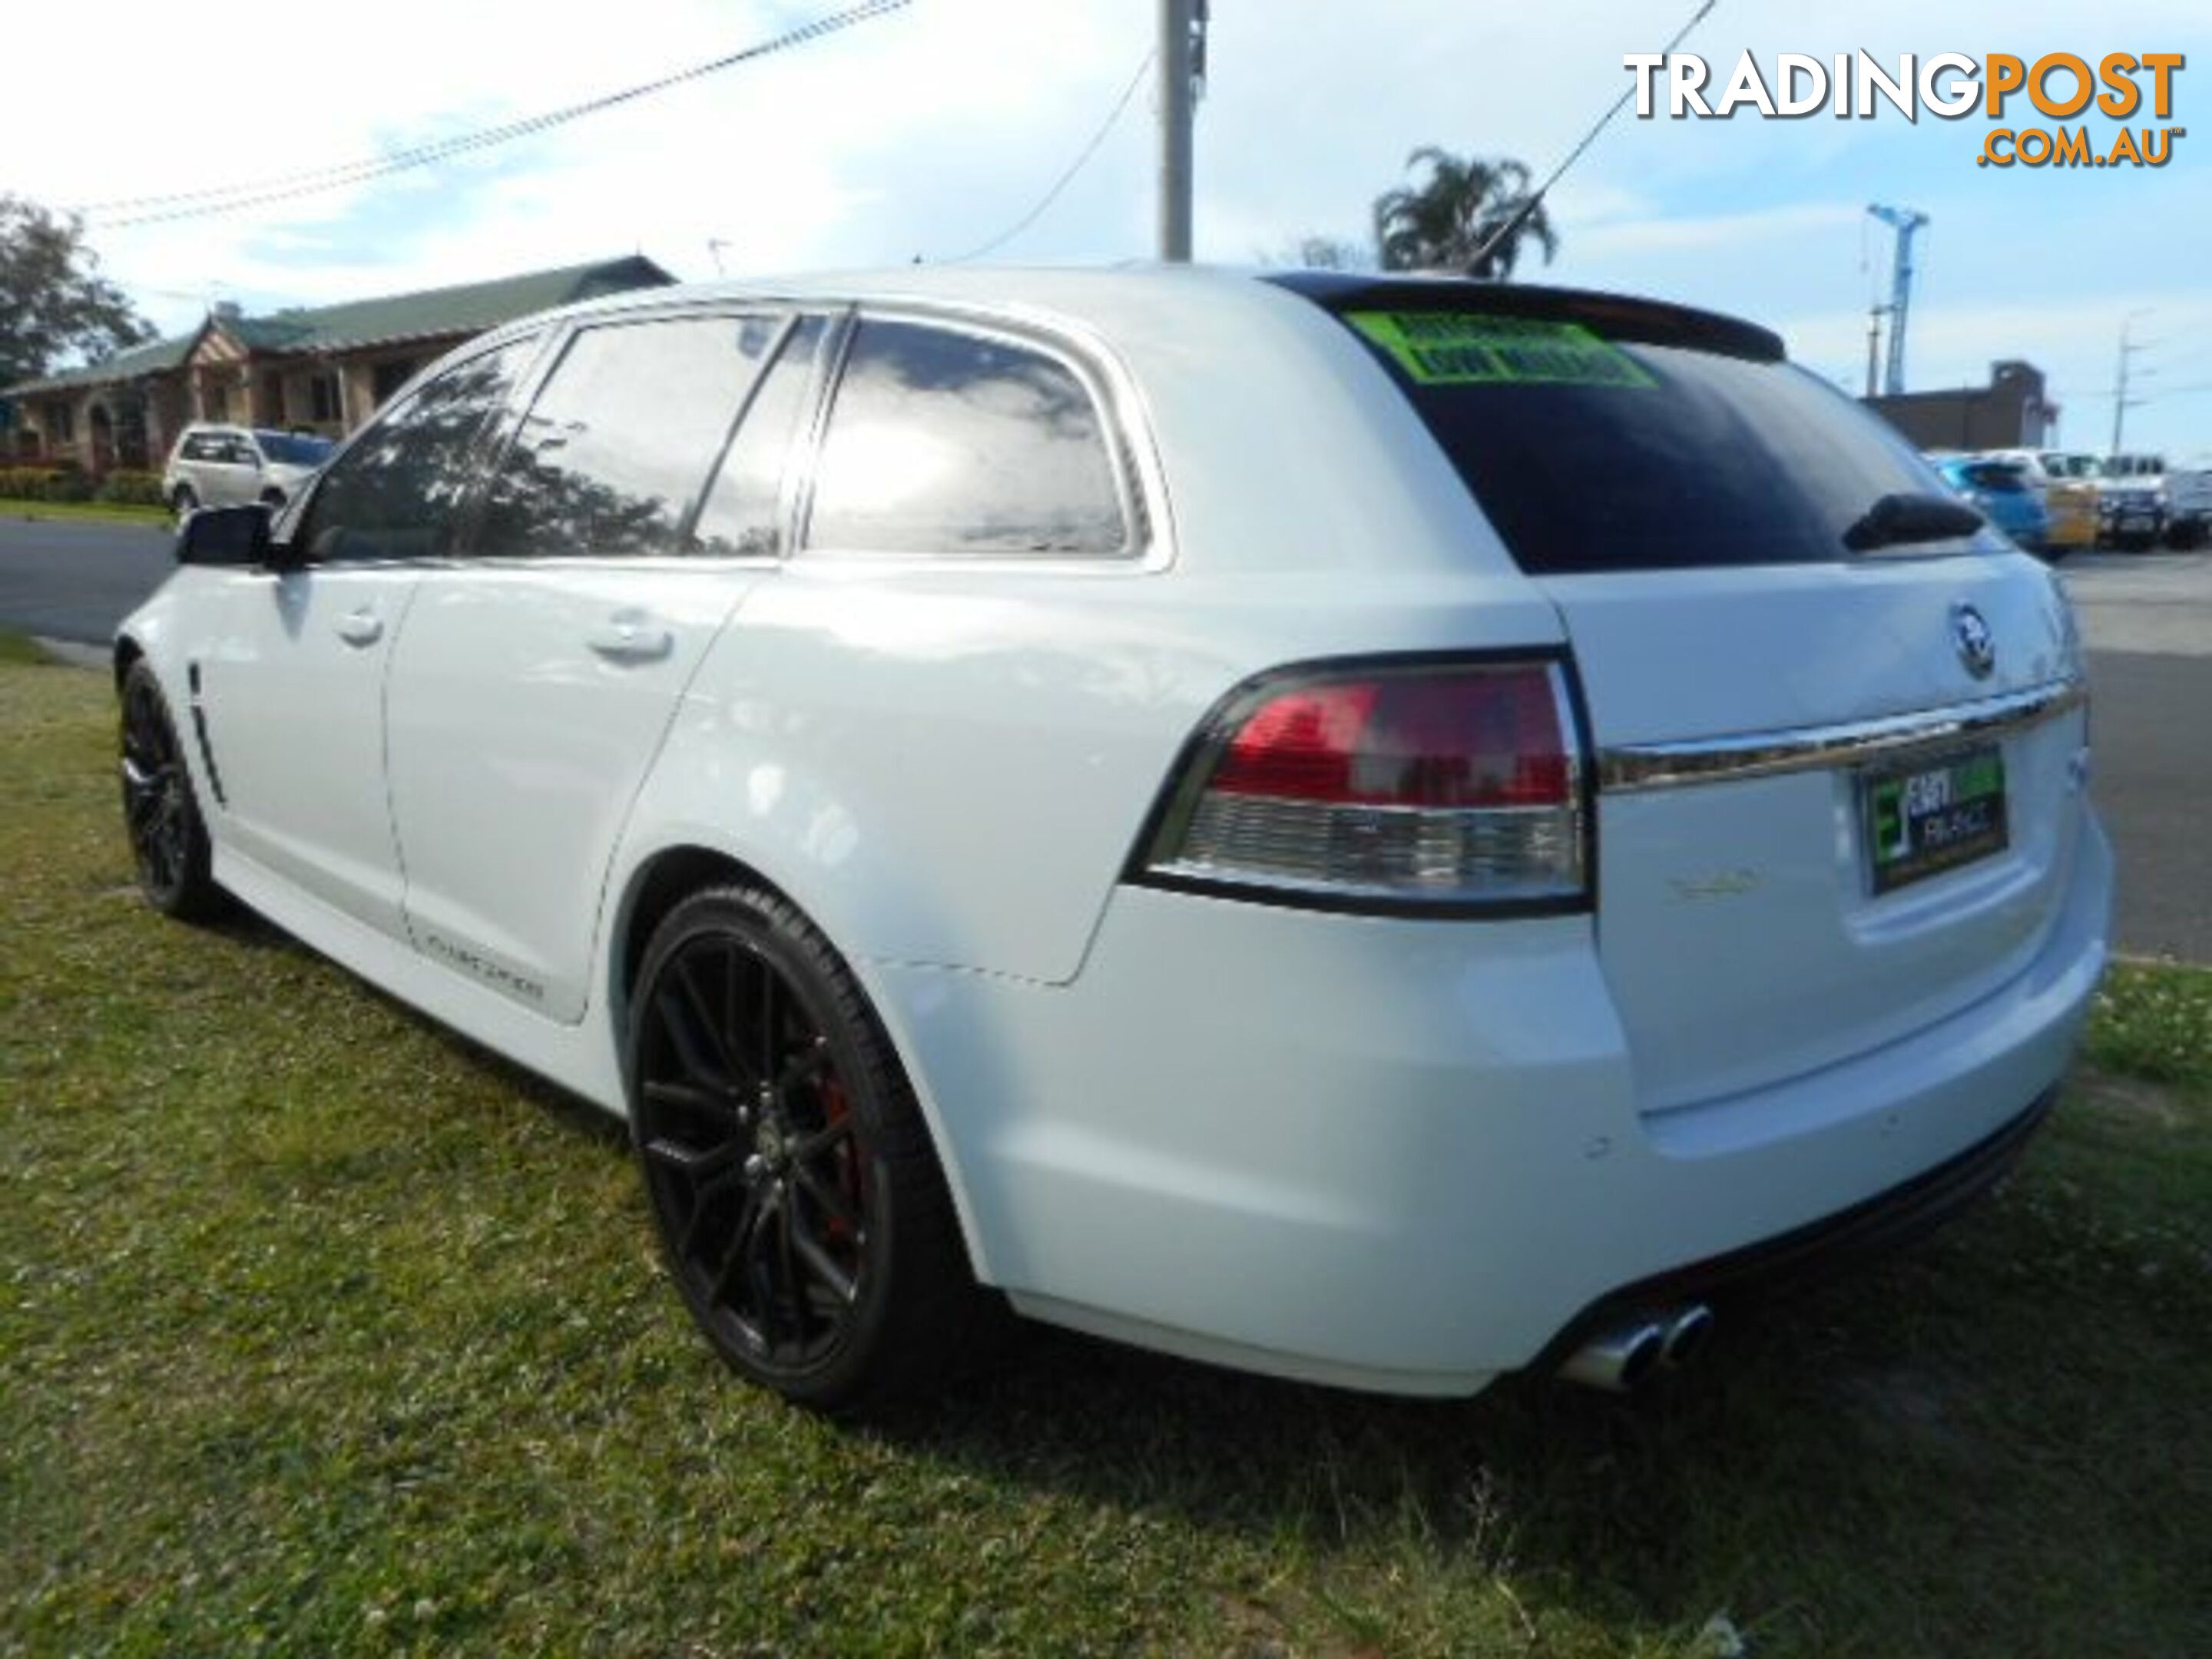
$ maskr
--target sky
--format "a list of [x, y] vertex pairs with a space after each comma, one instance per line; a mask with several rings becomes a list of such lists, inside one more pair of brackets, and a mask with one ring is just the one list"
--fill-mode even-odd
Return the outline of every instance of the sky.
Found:
[[[1743, 314], [1779, 330], [1800, 362], [1856, 391], [1864, 384], [1869, 304], [1887, 283], [1891, 237], [1864, 212], [1877, 201], [1928, 213], [1907, 340], [1909, 389], [1984, 383], [1993, 360], [2025, 357], [2048, 375], [2069, 448], [2109, 445], [2120, 331], [2130, 328], [2141, 405], [2127, 410], [2127, 447], [2212, 453], [2212, 7], [2203, 1], [1843, 0], [1819, 10], [1784, 0], [1720, 0], [1681, 48], [1706, 58], [1719, 88], [1748, 49], [1771, 81], [1778, 53], [1902, 55], [2184, 52], [2166, 121], [2144, 106], [2128, 125], [2182, 127], [2163, 168], [1978, 166], [1993, 126], [2055, 125], [2016, 94], [2007, 119], [1907, 118], [1884, 102], [1874, 119], [1675, 119], [1625, 112], [1551, 193], [1559, 256], [1521, 276], [1661, 296]], [[960, 259], [1004, 235], [1034, 210], [1137, 77], [1158, 29], [1158, 0], [920, 0], [832, 36], [538, 135], [441, 165], [219, 216], [130, 225], [127, 210], [88, 212], [87, 234], [105, 270], [165, 332], [188, 330], [216, 299], [255, 311], [352, 299], [641, 252], [685, 279]], [[11, 21], [11, 149], [0, 187], [61, 209], [248, 183], [354, 161], [540, 113], [720, 57], [837, 10], [843, 0], [629, 0], [587, 28], [544, 6], [496, 0], [384, 0], [371, 12], [254, 12], [252, 25], [181, 37], [173, 6], [108, 0], [91, 50], [81, 14], [47, 5]], [[1547, 174], [1632, 78], [1623, 56], [1658, 51], [1695, 9], [1692, 0], [1554, 0], [1539, 7], [1443, 0], [1212, 0], [1209, 76], [1195, 126], [1196, 255], [1233, 265], [1276, 260], [1310, 234], [1364, 243], [1374, 197], [1401, 182], [1416, 147], [1521, 159]], [[990, 257], [1006, 263], [1113, 263], [1150, 257], [1156, 232], [1157, 98], [1146, 76], [1096, 153], [1047, 210]], [[2102, 150], [2118, 125], [2093, 111], [2082, 123]]]

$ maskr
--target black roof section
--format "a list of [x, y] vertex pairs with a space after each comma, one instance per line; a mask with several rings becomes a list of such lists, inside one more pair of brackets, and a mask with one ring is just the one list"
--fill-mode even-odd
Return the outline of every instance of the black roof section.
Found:
[[1737, 319], [1676, 304], [1600, 292], [1485, 281], [1451, 276], [1378, 275], [1310, 270], [1269, 273], [1262, 278], [1310, 300], [1333, 313], [1373, 309], [1433, 310], [1449, 305], [1491, 314], [1583, 324], [1613, 339], [1705, 350], [1758, 362], [1781, 362], [1786, 359], [1784, 343], [1776, 332]]

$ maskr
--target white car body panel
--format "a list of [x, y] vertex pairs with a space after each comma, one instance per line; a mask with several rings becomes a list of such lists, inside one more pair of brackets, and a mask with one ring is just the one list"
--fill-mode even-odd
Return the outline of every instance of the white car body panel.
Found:
[[[2112, 858], [2086, 797], [2086, 717], [2071, 708], [2002, 736], [2014, 834], [2004, 854], [1877, 899], [1868, 892], [1850, 768], [1597, 795], [1595, 911], [1494, 921], [1354, 915], [1162, 890], [1127, 879], [1141, 830], [1194, 729], [1243, 681], [1284, 665], [1382, 653], [1570, 651], [1596, 752], [1914, 714], [2079, 678], [2071, 622], [2047, 572], [2017, 552], [1537, 580], [1523, 575], [1407, 401], [1344, 326], [1290, 292], [1211, 272], [916, 272], [720, 296], [866, 304], [1042, 331], [1096, 372], [1121, 426], [1146, 534], [1125, 560], [894, 559], [826, 551], [766, 561], [438, 564], [289, 575], [185, 570], [124, 626], [183, 711], [199, 668], [225, 798], [186, 743], [222, 884], [305, 940], [458, 1030], [619, 1114], [632, 908], [664, 856], [714, 853], [780, 888], [850, 963], [903, 1060], [940, 1154], [975, 1272], [1036, 1316], [1231, 1364], [1413, 1393], [1462, 1394], [1532, 1358], [1579, 1312], [1630, 1280], [1750, 1244], [1860, 1203], [1988, 1139], [2057, 1083], [2103, 965]], [[1969, 675], [1948, 632], [1960, 604], [1978, 608], [2000, 646], [1991, 677]], [[668, 647], [612, 661], [590, 641], [625, 625]], [[365, 604], [385, 624], [373, 646], [346, 645], [334, 629]], [[595, 305], [591, 316], [669, 307], [658, 294]]]
[[580, 560], [558, 565], [446, 568], [428, 572], [392, 654], [386, 734], [390, 809], [406, 872], [406, 929], [417, 947], [564, 1024], [581, 1019], [590, 999], [590, 966], [609, 865], [632, 801], [658, 753], [681, 694], [732, 611], [767, 572], [733, 563]]
[[[637, 828], [660, 827], [659, 845], [724, 845], [786, 891], [852, 954], [1061, 982], [1077, 973], [1092, 928], [1176, 754], [1205, 712], [1243, 678], [1284, 661], [1341, 654], [1383, 631], [1411, 650], [1527, 643], [1555, 635], [1557, 618], [1515, 578], [1379, 580], [1325, 606], [1317, 585], [1294, 581], [1274, 604], [1255, 606], [1237, 584], [1119, 570], [1066, 574], [901, 567], [827, 558], [796, 561], [756, 591], [701, 674], [637, 814]], [[795, 719], [787, 687], [803, 682], [817, 688]], [[1027, 779], [1051, 779], [1049, 790], [1032, 794]]]
[[2093, 827], [2061, 916], [2033, 962], [1973, 1006], [1893, 1043], [1772, 1087], [1653, 1121], [1639, 1111], [1638, 1064], [1607, 1004], [1585, 918], [1547, 920], [1497, 940], [1451, 924], [1377, 919], [1346, 936], [1329, 916], [1126, 889], [1118, 894], [1082, 979], [1064, 991], [918, 968], [886, 972], [887, 1012], [957, 1137], [979, 1257], [1025, 1312], [1203, 1359], [1326, 1382], [1413, 1393], [1460, 1395], [1534, 1358], [1569, 1316], [1619, 1285], [1821, 1218], [1963, 1152], [1997, 1130], [2063, 1071], [2102, 966], [2111, 851]]
[[385, 688], [389, 651], [419, 577], [410, 568], [366, 566], [238, 575], [221, 599], [216, 635], [204, 649], [203, 695], [222, 781], [221, 837], [277, 876], [386, 935], [404, 937], [404, 884], [385, 781]]
[[[1646, 1110], [1657, 1112], [1802, 1073], [1929, 1024], [2012, 977], [2038, 946], [2071, 877], [2086, 718], [2077, 713], [2008, 738], [2002, 748], [2016, 828], [2005, 851], [1945, 880], [1877, 896], [1869, 890], [1854, 768], [1725, 781], [1686, 789], [1604, 793], [1599, 801], [1601, 955], [1637, 1061]], [[2031, 561], [1871, 558], [1843, 572], [1820, 566], [1554, 577], [1543, 583], [1566, 617], [1600, 753], [1617, 746], [1780, 732], [1951, 707], [2070, 681], [2081, 672], [2057, 582]], [[2008, 646], [1988, 678], [1976, 678], [1949, 645], [1952, 608], [1972, 605]], [[1695, 971], [1685, 971], [1685, 939], [1698, 942]]]

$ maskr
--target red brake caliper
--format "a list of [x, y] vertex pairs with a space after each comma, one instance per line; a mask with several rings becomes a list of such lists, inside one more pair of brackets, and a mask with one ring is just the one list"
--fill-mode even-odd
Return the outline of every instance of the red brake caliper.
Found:
[[[848, 1138], [837, 1143], [836, 1182], [851, 1213], [858, 1217], [861, 1212], [859, 1163], [854, 1141]], [[820, 1095], [825, 1126], [844, 1123], [849, 1116], [849, 1104], [841, 1079], [833, 1074], [822, 1086]], [[826, 1218], [826, 1237], [832, 1243], [848, 1246], [856, 1243], [851, 1226], [835, 1215]]]

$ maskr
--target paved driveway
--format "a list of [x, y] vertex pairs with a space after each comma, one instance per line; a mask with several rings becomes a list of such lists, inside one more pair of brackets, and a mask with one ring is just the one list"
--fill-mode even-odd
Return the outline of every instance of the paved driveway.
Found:
[[2212, 551], [2187, 554], [2100, 555], [2069, 560], [2061, 568], [2090, 650], [2095, 775], [2094, 789], [2121, 854], [2115, 937], [2122, 951], [2212, 963]]

